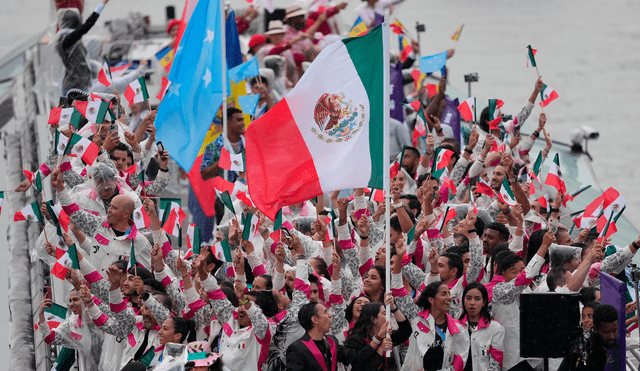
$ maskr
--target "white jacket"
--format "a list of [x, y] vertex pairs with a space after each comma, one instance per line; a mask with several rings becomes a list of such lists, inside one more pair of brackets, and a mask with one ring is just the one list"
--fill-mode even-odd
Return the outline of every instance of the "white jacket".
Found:
[[[499, 322], [492, 320], [487, 324], [482, 316], [477, 327], [470, 333], [470, 352], [469, 356], [472, 362], [472, 367], [473, 371], [484, 371], [502, 369], [503, 361], [503, 353], [504, 349], [503, 344], [505, 333], [504, 327]], [[467, 317], [465, 316], [460, 322], [468, 329]]]

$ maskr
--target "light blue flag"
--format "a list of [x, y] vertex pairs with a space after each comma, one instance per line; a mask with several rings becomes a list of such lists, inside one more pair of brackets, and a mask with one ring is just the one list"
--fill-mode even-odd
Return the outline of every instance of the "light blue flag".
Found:
[[257, 107], [260, 96], [260, 94], [255, 94], [253, 95], [242, 95], [238, 96], [238, 103], [243, 113], [253, 116], [255, 115], [255, 111]]
[[162, 141], [171, 156], [185, 171], [189, 172], [195, 160], [216, 113], [222, 102], [222, 90], [223, 75], [222, 50], [221, 11], [220, 0], [199, 0], [184, 33], [175, 56], [169, 77], [172, 84], [159, 108], [156, 123], [158, 140]]
[[229, 70], [229, 79], [237, 83], [241, 81], [245, 80], [251, 77], [258, 76], [259, 74], [259, 67], [258, 62], [256, 57], [253, 57], [252, 59], [233, 68]]
[[430, 73], [434, 72], [439, 71], [445, 66], [447, 58], [447, 51], [440, 53], [428, 56], [420, 57], [420, 73]]

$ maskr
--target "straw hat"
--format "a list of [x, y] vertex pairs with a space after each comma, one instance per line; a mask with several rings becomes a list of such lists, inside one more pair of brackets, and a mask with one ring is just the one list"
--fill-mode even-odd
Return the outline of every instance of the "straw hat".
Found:
[[268, 31], [263, 35], [273, 35], [283, 33], [285, 33], [283, 22], [278, 20], [274, 20], [270, 21], [268, 27]]
[[298, 16], [302, 16], [306, 15], [306, 11], [302, 9], [299, 5], [292, 5], [288, 7], [286, 11], [286, 15], [284, 19], [285, 23], [289, 18], [297, 17]]

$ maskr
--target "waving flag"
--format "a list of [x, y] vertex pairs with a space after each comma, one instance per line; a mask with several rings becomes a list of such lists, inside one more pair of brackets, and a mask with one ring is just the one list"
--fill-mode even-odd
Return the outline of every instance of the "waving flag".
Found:
[[452, 154], [453, 156], [453, 151], [443, 148], [438, 148], [435, 155], [431, 173], [432, 177], [440, 179], [445, 170], [449, 164], [451, 160]]
[[445, 166], [445, 170], [440, 178], [443, 182], [442, 187], [448, 188], [451, 190], [451, 194], [454, 195], [457, 193], [457, 190], [454, 182], [449, 176], [447, 168]]
[[454, 41], [458, 41], [459, 37], [464, 26], [464, 24], [463, 24], [459, 26], [454, 34], [451, 38]]
[[430, 73], [434, 72], [439, 71], [445, 66], [447, 58], [447, 51], [445, 51], [440, 53], [428, 56], [420, 57], [420, 73]]
[[200, 254], [201, 248], [200, 250], [201, 244], [201, 229], [194, 224], [189, 224], [187, 231], [187, 242], [188, 250], [184, 257], [184, 260], [194, 254]]
[[501, 188], [499, 195], [498, 193], [498, 198], [503, 202], [509, 205], [510, 206], [515, 206], [516, 202], [514, 194], [511, 188], [507, 179], [507, 177], [504, 177]]
[[242, 218], [243, 231], [242, 234], [242, 239], [251, 241], [255, 236], [258, 231], [258, 226], [259, 218], [252, 214], [247, 212]]
[[486, 195], [492, 198], [495, 194], [494, 191], [489, 184], [485, 182], [482, 178], [478, 177], [477, 187], [476, 188], [476, 192], [482, 194]]
[[1, 212], [4, 199], [4, 191], [0, 191], [0, 214]]
[[247, 178], [249, 190], [256, 205], [270, 220], [284, 206], [304, 201], [332, 190], [346, 189], [368, 186], [382, 188], [382, 173], [388, 169], [381, 156], [383, 140], [383, 88], [379, 85], [383, 76], [382, 29], [378, 27], [362, 37], [345, 39], [333, 43], [322, 51], [289, 94], [265, 114], [251, 124], [246, 133]]
[[214, 245], [214, 254], [217, 259], [228, 263], [233, 262], [233, 258], [230, 246], [226, 237], [225, 239], [219, 242]]
[[144, 174], [143, 176], [144, 170], [144, 166], [142, 161], [139, 161], [123, 171], [127, 173], [131, 176], [135, 177], [137, 176], [140, 180], [141, 182], [145, 181], [143, 180]]
[[424, 110], [422, 105], [420, 101], [416, 100], [409, 105], [417, 112], [416, 121], [412, 140], [415, 147], [417, 144], [418, 137], [427, 135], [426, 126], [426, 120]]
[[358, 17], [354, 24], [349, 32], [349, 37], [357, 37], [365, 35], [368, 32], [367, 27], [364, 21], [359, 17]]
[[527, 46], [528, 51], [527, 58], [527, 67], [537, 67], [535, 59], [535, 57], [534, 57], [537, 51], [538, 50], [532, 49], [530, 45]]
[[591, 185], [583, 184], [576, 191], [571, 194], [567, 194], [563, 200], [563, 206], [567, 207], [566, 206], [567, 202], [571, 202], [572, 201], [580, 194], [591, 187]]
[[156, 97], [158, 100], [162, 100], [166, 94], [171, 85], [171, 83], [168, 79], [168, 78], [163, 76], [162, 79], [161, 87], [160, 91]]
[[140, 103], [148, 99], [149, 95], [147, 89], [144, 76], [142, 76], [136, 80], [135, 80], [128, 85], [124, 93], [124, 97], [128, 100], [130, 106], [136, 103]]
[[57, 124], [61, 126], [68, 124], [74, 127], [78, 128], [81, 117], [81, 114], [74, 108], [66, 108], [54, 107], [50, 112], [48, 123], [50, 125]]
[[22, 171], [29, 181], [34, 188], [36, 193], [40, 193], [42, 190], [42, 182], [41, 178], [40, 171], [33, 172], [26, 170], [23, 169]]
[[150, 227], [150, 217], [147, 213], [143, 205], [140, 207], [135, 209], [132, 215], [133, 220], [136, 227], [139, 230]]
[[252, 59], [239, 65], [229, 69], [228, 76], [231, 81], [238, 83], [251, 77], [258, 76], [259, 74], [259, 66], [257, 57], [253, 57]]
[[559, 97], [559, 96], [556, 91], [551, 88], [545, 84], [544, 85], [543, 89], [541, 92], [541, 100], [540, 105], [545, 108], [548, 104], [554, 100]]
[[399, 35], [403, 34], [407, 34], [407, 32], [406, 28], [402, 25], [400, 21], [396, 20], [390, 26], [393, 32]]
[[462, 117], [466, 121], [471, 121], [476, 122], [476, 98], [474, 97], [469, 98], [458, 106], [458, 109]]
[[106, 60], [103, 64], [98, 76], [98, 81], [106, 87], [110, 86], [112, 82], [112, 77], [111, 73], [110, 68]]
[[238, 96], [238, 104], [243, 113], [254, 117], [257, 106], [259, 102], [260, 96], [259, 94], [253, 94], [251, 95], [242, 95]]
[[399, 35], [399, 42], [400, 58], [403, 63], [406, 60], [408, 56], [413, 50], [410, 44], [408, 39], [403, 35]]
[[68, 310], [67, 308], [57, 304], [53, 303], [51, 307], [45, 309], [45, 319], [50, 329], [52, 330], [56, 328], [66, 319], [66, 315]]
[[[427, 75], [426, 73], [422, 73], [417, 69], [413, 69], [411, 72], [411, 76], [414, 82], [414, 86], [419, 90], [422, 86]], [[428, 85], [426, 89], [429, 89]]]
[[101, 101], [85, 101], [87, 102], [80, 101], [76, 101], [76, 109], [91, 123], [102, 124], [109, 107], [108, 103]]
[[21, 210], [16, 212], [14, 216], [14, 221], [24, 221], [22, 220], [31, 221], [37, 221], [42, 223], [44, 221], [38, 205], [37, 201], [28, 205]]
[[500, 113], [500, 109], [504, 104], [503, 100], [495, 99], [489, 99], [488, 107], [489, 115], [489, 129], [498, 129], [498, 125], [502, 120]]
[[223, 70], [220, 55], [222, 49], [221, 12], [220, 0], [199, 0], [186, 27], [175, 56], [169, 77], [172, 84], [160, 106], [156, 120], [157, 136], [174, 159], [185, 171], [190, 172], [213, 119], [222, 102], [222, 92]]
[[222, 192], [216, 189], [216, 193], [226, 207], [235, 215], [235, 211], [231, 197], [228, 191], [222, 191]]
[[556, 153], [553, 162], [550, 167], [548, 174], [544, 183], [553, 187], [563, 194], [567, 193], [566, 192], [566, 187], [564, 182], [560, 174], [561, 173], [560, 168], [559, 158], [559, 154]]
[[77, 134], [73, 133], [73, 134], [69, 141], [65, 150], [65, 155], [75, 155], [81, 158], [84, 162], [90, 166], [93, 164], [99, 153], [100, 149], [97, 145], [88, 139], [81, 136]]
[[69, 226], [70, 222], [70, 218], [62, 208], [58, 206], [54, 205], [52, 200], [50, 200], [45, 203], [45, 205], [54, 225], [59, 225], [64, 231], [68, 233]]
[[174, 56], [174, 50], [169, 46], [167, 46], [159, 51], [159, 52], [155, 54], [155, 56], [158, 60], [159, 62], [164, 68], [167, 73], [171, 72], [170, 71]]
[[51, 273], [52, 274], [62, 280], [65, 280], [65, 277], [69, 269], [79, 269], [79, 265], [77, 253], [75, 244], [74, 244], [65, 251], [61, 249], [57, 248], [57, 257], [58, 259], [52, 268]]
[[446, 211], [442, 214], [441, 214], [437, 223], [435, 224], [434, 229], [438, 229], [439, 232], [441, 232], [443, 228], [447, 223], [455, 218], [456, 214], [456, 213], [455, 209], [451, 208], [448, 205]]

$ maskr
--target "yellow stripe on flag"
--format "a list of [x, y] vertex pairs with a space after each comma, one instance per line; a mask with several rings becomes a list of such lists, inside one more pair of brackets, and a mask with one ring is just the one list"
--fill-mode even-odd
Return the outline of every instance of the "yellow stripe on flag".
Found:
[[366, 22], [361, 21], [353, 26], [353, 27], [349, 32], [349, 37], [356, 37], [361, 36], [367, 33], [367, 27], [365, 23]]

